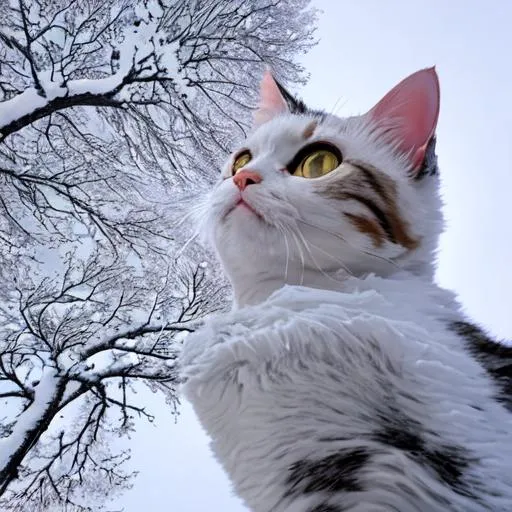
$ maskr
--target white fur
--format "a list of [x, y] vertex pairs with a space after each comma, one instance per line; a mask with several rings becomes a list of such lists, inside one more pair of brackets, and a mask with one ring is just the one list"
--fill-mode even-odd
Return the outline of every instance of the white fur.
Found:
[[[403, 411], [445, 442], [466, 447], [481, 461], [473, 471], [475, 477], [486, 484], [483, 504], [467, 499], [442, 486], [423, 468], [392, 450], [372, 465], [365, 478], [369, 490], [354, 496], [340, 494], [328, 503], [343, 505], [343, 510], [360, 512], [397, 510], [401, 512], [512, 510], [512, 415], [493, 399], [495, 391], [483, 370], [464, 350], [460, 339], [446, 329], [446, 322], [459, 318], [452, 295], [422, 280], [399, 276], [395, 279], [368, 278], [347, 280], [345, 292], [323, 291], [300, 287], [284, 287], [262, 304], [244, 308], [210, 320], [201, 332], [190, 336], [186, 341], [182, 357], [185, 395], [193, 404], [200, 420], [212, 439], [212, 449], [232, 480], [236, 492], [254, 512], [303, 512], [325, 498], [322, 494], [303, 496], [300, 501], [284, 498], [287, 472], [294, 463], [308, 457], [322, 458], [342, 448], [364, 445], [364, 436], [378, 428], [371, 417], [390, 395], [396, 398]], [[339, 438], [344, 436], [349, 440], [329, 443], [318, 440], [327, 437]], [[476, 404], [483, 409], [479, 412], [471, 407]]]
[[[352, 512], [388, 511], [413, 512], [512, 510], [512, 415], [494, 399], [496, 390], [480, 365], [465, 352], [462, 339], [448, 329], [448, 322], [462, 319], [453, 295], [432, 283], [435, 249], [442, 226], [436, 176], [414, 183], [407, 178], [407, 159], [381, 140], [365, 118], [339, 119], [332, 117], [320, 124], [308, 142], [301, 135], [313, 118], [283, 115], [261, 126], [246, 142], [254, 157], [248, 167], [261, 173], [264, 181], [243, 191], [242, 196], [260, 216], [237, 204], [241, 194], [231, 179], [231, 160], [226, 164], [221, 181], [206, 200], [203, 229], [215, 246], [236, 295], [233, 312], [208, 319], [204, 328], [186, 339], [181, 358], [184, 392], [211, 438], [214, 453], [232, 479], [236, 492], [254, 512], [305, 512], [326, 501]], [[474, 489], [482, 501], [471, 500], [440, 484], [425, 468], [396, 449], [384, 451], [364, 470], [365, 492], [331, 495], [315, 493], [286, 497], [286, 476], [294, 463], [307, 458], [322, 458], [343, 448], [360, 446], [377, 427], [376, 410], [384, 408], [390, 395], [406, 415], [424, 426], [427, 442], [464, 446], [480, 461], [469, 470], [469, 478], [485, 482], [485, 489]], [[318, 140], [335, 142], [346, 158], [361, 160], [389, 174], [397, 184], [400, 210], [421, 244], [414, 252], [389, 242], [378, 248], [345, 219], [342, 212], [356, 211], [362, 205], [342, 203], [317, 194], [318, 188], [352, 170], [345, 164], [324, 177], [309, 180], [292, 176], [281, 170], [303, 144]], [[325, 443], [321, 438], [345, 438]]]

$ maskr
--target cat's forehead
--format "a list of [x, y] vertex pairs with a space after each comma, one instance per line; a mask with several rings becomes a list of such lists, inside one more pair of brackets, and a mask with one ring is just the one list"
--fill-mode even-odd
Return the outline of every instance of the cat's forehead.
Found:
[[279, 148], [295, 148], [304, 145], [309, 139], [313, 137], [317, 138], [323, 134], [336, 133], [343, 131], [345, 124], [345, 120], [329, 116], [319, 119], [318, 116], [308, 115], [287, 115], [277, 117], [259, 127], [247, 138], [246, 143], [247, 147], [255, 152], [274, 151]]

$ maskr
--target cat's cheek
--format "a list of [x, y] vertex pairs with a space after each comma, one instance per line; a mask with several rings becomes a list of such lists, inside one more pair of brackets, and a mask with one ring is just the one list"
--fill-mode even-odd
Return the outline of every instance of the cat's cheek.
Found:
[[[353, 222], [350, 222], [345, 214], [359, 215], [359, 210], [355, 209], [356, 210], [340, 212], [340, 222], [337, 228], [345, 242], [341, 244], [341, 255], [345, 256], [347, 265], [352, 261], [365, 264], [378, 271], [379, 264], [379, 258], [390, 259], [395, 259], [409, 252], [407, 248], [399, 244], [393, 243], [381, 236], [377, 241], [373, 234], [357, 229]], [[385, 267], [389, 267], [389, 263], [385, 263]], [[336, 228], [330, 227], [331, 230]]]
[[236, 204], [239, 198], [239, 193], [230, 180], [224, 180], [210, 196], [210, 210], [214, 213], [217, 222], [224, 220]]
[[[372, 239], [372, 238], [364, 234], [359, 234], [358, 239], [357, 246], [362, 253], [370, 255], [370, 258], [373, 254], [373, 259], [378, 258], [384, 258], [388, 260], [396, 259], [410, 252], [408, 249], [398, 244], [395, 244], [386, 240], [381, 244], [377, 246]], [[378, 265], [378, 261], [377, 263], [372, 263], [372, 265]], [[385, 265], [389, 268], [389, 262]]]

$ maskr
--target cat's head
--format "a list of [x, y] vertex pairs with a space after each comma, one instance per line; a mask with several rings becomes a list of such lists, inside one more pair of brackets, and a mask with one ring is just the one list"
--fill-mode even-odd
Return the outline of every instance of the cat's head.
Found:
[[437, 189], [438, 185], [435, 151], [435, 132], [439, 109], [439, 85], [436, 71], [432, 68], [414, 73], [392, 89], [366, 114], [345, 118], [311, 110], [291, 95], [267, 71], [263, 78], [260, 90], [260, 104], [254, 115], [254, 130], [244, 143], [235, 149], [222, 170], [221, 178], [207, 200], [203, 225], [214, 244], [225, 270], [235, 287], [251, 286], [251, 281], [276, 280], [290, 283], [323, 286], [321, 277], [371, 273], [388, 275], [404, 268], [419, 274], [431, 275], [435, 248], [442, 224]]

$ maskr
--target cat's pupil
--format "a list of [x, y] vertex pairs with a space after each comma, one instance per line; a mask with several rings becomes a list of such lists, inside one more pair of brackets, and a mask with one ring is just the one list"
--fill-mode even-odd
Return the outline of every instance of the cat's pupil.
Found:
[[338, 165], [338, 160], [334, 154], [329, 151], [321, 150], [322, 151], [317, 151], [311, 155], [305, 158], [302, 168], [303, 176], [311, 178], [319, 177], [335, 169]]
[[232, 173], [235, 174], [251, 161], [252, 157], [250, 152], [248, 151], [244, 151], [235, 158], [232, 168]]
[[327, 166], [328, 162], [327, 163], [328, 158], [323, 154], [318, 154], [312, 157], [310, 174], [316, 176], [323, 174], [324, 170]]

